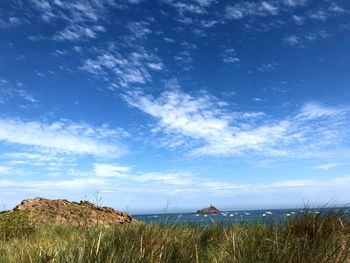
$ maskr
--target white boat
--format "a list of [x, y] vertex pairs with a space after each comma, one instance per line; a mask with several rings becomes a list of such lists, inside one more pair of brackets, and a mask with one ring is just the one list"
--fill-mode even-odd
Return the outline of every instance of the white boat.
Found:
[[266, 211], [265, 214], [267, 215], [271, 215], [274, 214], [270, 211]]
[[267, 215], [264, 213], [261, 215], [264, 217]]
[[286, 215], [287, 217], [291, 216], [291, 214], [287, 213]]
[[229, 217], [233, 217], [234, 215], [235, 214], [230, 214]]

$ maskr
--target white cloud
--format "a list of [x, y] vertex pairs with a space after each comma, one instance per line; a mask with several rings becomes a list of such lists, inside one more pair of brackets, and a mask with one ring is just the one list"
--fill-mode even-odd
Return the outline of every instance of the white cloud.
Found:
[[111, 134], [115, 134], [115, 131], [104, 128], [100, 128], [90, 127], [86, 125], [82, 126], [78, 124], [61, 122], [48, 123], [32, 122], [28, 122], [17, 120], [0, 119], [0, 140], [12, 144], [36, 147], [43, 150], [50, 150], [70, 154], [85, 154], [99, 156], [119, 155], [123, 152], [123, 148], [115, 143], [111, 143], [95, 138]]
[[303, 6], [304, 5], [309, 1], [307, 0], [283, 0], [283, 4], [284, 4], [291, 7]]
[[95, 22], [99, 20], [103, 20], [104, 18], [103, 14], [111, 7], [118, 7], [113, 1], [107, 0], [97, 0], [99, 1], [91, 0], [74, 0], [67, 2], [63, 2], [60, 0], [30, 0], [33, 8], [40, 12], [40, 18], [45, 22], [50, 23], [58, 19], [62, 19], [67, 22], [71, 24], [80, 24], [88, 22]]
[[198, 14], [196, 15], [202, 14], [206, 14], [207, 12], [207, 8], [208, 8], [217, 3], [217, 1], [215, 0], [203, 0], [183, 1], [163, 0], [163, 2], [175, 8], [180, 15], [180, 16], [184, 17], [185, 13], [194, 14]]
[[325, 163], [327, 164], [323, 164], [312, 167], [313, 169], [320, 170], [329, 170], [336, 167], [341, 166], [344, 164], [334, 163]]
[[96, 33], [99, 32], [105, 32], [105, 28], [101, 26], [95, 26], [91, 27], [75, 25], [70, 25], [63, 30], [56, 33], [52, 38], [52, 39], [59, 41], [66, 41], [64, 40], [73, 41], [81, 41], [87, 39], [92, 39], [96, 38]]
[[316, 20], [323, 21], [327, 20], [328, 16], [325, 10], [321, 9], [314, 11], [309, 13], [309, 18]]
[[5, 166], [1, 166], [0, 164], [0, 176], [2, 174], [6, 174], [10, 173], [10, 172], [12, 168], [13, 167]]
[[313, 42], [322, 39], [328, 38], [330, 35], [329, 33], [324, 30], [320, 30], [318, 31], [314, 31], [312, 32], [295, 35], [294, 34], [290, 35], [287, 36], [283, 38], [283, 43], [284, 41], [287, 45], [295, 47], [302, 47], [304, 46], [306, 42]]
[[208, 95], [194, 97], [178, 90], [163, 93], [158, 99], [138, 93], [130, 93], [124, 98], [128, 103], [153, 117], [157, 122], [152, 132], [165, 135], [161, 139], [161, 145], [173, 148], [183, 147], [189, 148], [191, 154], [200, 155], [223, 156], [236, 156], [249, 155], [252, 159], [255, 155], [275, 157], [294, 158], [309, 158], [332, 152], [328, 147], [334, 147], [345, 139], [344, 129], [348, 129], [348, 124], [344, 115], [346, 111], [323, 106], [312, 102], [306, 104], [295, 114], [274, 120], [261, 113], [239, 112], [230, 112], [221, 106], [226, 104]]
[[258, 71], [262, 73], [269, 72], [276, 70], [276, 68], [280, 65], [276, 62], [270, 62], [272, 63], [267, 63], [263, 64], [257, 68]]
[[290, 35], [286, 37], [282, 40], [286, 43], [291, 46], [297, 46], [300, 42], [299, 37], [295, 35]]
[[245, 184], [236, 184], [225, 182], [211, 181], [199, 183], [200, 190], [211, 191], [217, 193], [224, 193], [229, 194], [241, 192], [258, 191], [262, 191], [267, 194], [272, 190], [284, 191], [290, 188], [298, 189], [315, 188], [320, 187], [317, 189], [332, 189], [338, 187], [344, 187], [348, 188], [349, 186], [348, 182], [350, 182], [350, 176], [346, 176], [342, 177], [330, 177], [326, 179], [320, 180], [307, 178], [303, 179], [290, 180], [278, 181], [267, 183]]
[[293, 15], [292, 17], [295, 23], [295, 24], [299, 25], [303, 25], [305, 21], [305, 18], [301, 16]]
[[194, 183], [193, 180], [195, 179], [191, 174], [178, 172], [167, 172], [163, 173], [144, 173], [140, 175], [132, 177], [129, 178], [133, 180], [140, 183], [152, 183], [166, 185], [172, 185], [177, 186], [186, 185], [190, 185]]
[[[123, 8], [131, 4], [135, 4], [142, 1], [122, 1], [100, 0], [73, 0], [69, 1], [53, 0], [49, 0], [45, 1], [41, 0], [30, 0], [29, 2], [31, 8], [40, 14], [34, 18], [40, 21], [51, 25], [56, 24], [57, 28], [61, 28], [61, 24], [66, 26], [62, 29], [58, 29], [56, 33], [51, 37], [41, 36], [33, 36], [29, 39], [36, 40], [40, 40], [51, 39], [59, 41], [85, 41], [91, 39], [96, 38], [98, 33], [106, 31], [106, 28], [100, 24], [108, 25], [109, 21], [108, 22], [109, 13], [113, 10]], [[23, 3], [25, 5], [29, 3]], [[65, 23], [59, 23], [63, 21]]]
[[[11, 16], [7, 18], [4, 17], [4, 19], [0, 19], [0, 28], [8, 29], [11, 28], [19, 26], [23, 24], [23, 21], [17, 17]], [[3, 16], [5, 15], [3, 14], [2, 14]]]
[[342, 14], [346, 12], [347, 11], [336, 3], [334, 2], [332, 2], [328, 9], [330, 11], [336, 13]]
[[224, 49], [221, 55], [222, 56], [222, 60], [224, 63], [231, 64], [238, 64], [240, 61], [235, 50], [236, 49], [231, 48], [228, 48]]
[[104, 180], [95, 178], [75, 178], [77, 179], [63, 180], [36, 180], [26, 181], [4, 180], [0, 180], [0, 188], [10, 188], [14, 190], [22, 189], [33, 190], [51, 190], [53, 189], [72, 190], [101, 187], [105, 184]]
[[314, 119], [325, 118], [334, 117], [346, 114], [349, 111], [345, 108], [337, 107], [328, 107], [316, 102], [308, 102], [302, 107], [298, 116], [303, 118], [310, 119]]
[[193, 69], [193, 59], [191, 54], [188, 50], [184, 50], [179, 52], [178, 53], [175, 57], [174, 55], [174, 59], [179, 66], [183, 69], [188, 71]]
[[30, 103], [38, 103], [37, 99], [33, 95], [23, 88], [22, 89], [23, 84], [19, 83], [15, 84], [9, 83], [8, 81], [0, 79], [0, 104], [5, 103], [11, 102], [16, 99], [20, 98], [20, 99]]
[[217, 0], [194, 0], [201, 6], [208, 7], [212, 5], [217, 3]]
[[127, 27], [133, 34], [136, 38], [144, 38], [152, 32], [148, 27], [149, 26], [147, 22], [143, 21], [140, 21], [136, 22], [130, 22], [127, 26]]
[[[118, 47], [114, 45], [110, 45], [106, 50], [98, 50], [96, 58], [90, 58], [85, 61], [81, 69], [90, 72], [98, 77], [113, 83], [120, 87], [127, 87], [130, 85], [146, 84], [152, 81], [151, 71], [156, 71], [158, 72], [164, 69], [164, 65], [158, 57], [158, 56], [147, 51], [141, 47], [134, 51], [130, 52], [121, 52]], [[107, 76], [111, 74], [113, 76], [111, 80]]]
[[128, 175], [126, 174], [130, 169], [130, 167], [123, 166], [119, 166], [106, 163], [94, 163], [94, 172], [97, 177], [124, 177]]
[[263, 1], [259, 2], [239, 2], [232, 6], [227, 6], [225, 10], [225, 17], [230, 20], [233, 19], [241, 19], [252, 16], [260, 16], [277, 15], [279, 12], [279, 7], [274, 3], [271, 1]]

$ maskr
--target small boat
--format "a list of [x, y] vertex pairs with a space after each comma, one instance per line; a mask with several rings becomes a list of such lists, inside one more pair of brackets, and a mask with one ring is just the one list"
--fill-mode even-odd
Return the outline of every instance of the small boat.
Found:
[[271, 215], [274, 214], [270, 211], [266, 211], [265, 214], [267, 215]]
[[234, 215], [235, 214], [230, 214], [229, 217], [233, 217]]
[[197, 214], [194, 216], [198, 217], [201, 215]]
[[287, 217], [291, 216], [291, 214], [287, 213], [286, 215]]
[[267, 215], [264, 213], [261, 215], [264, 217]]
[[209, 216], [205, 214], [204, 217], [205, 217]]
[[246, 211], [245, 215], [248, 216], [251, 214], [247, 212]]

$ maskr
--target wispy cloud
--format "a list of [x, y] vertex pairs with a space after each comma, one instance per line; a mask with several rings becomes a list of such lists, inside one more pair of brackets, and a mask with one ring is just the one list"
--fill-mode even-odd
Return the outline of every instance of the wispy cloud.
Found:
[[[59, 41], [84, 41], [96, 38], [98, 33], [105, 32], [106, 28], [100, 24], [108, 24], [108, 13], [112, 10], [125, 8], [131, 4], [133, 5], [142, 2], [133, 0], [127, 1], [93, 0], [88, 0], [84, 1], [80, 0], [75, 0], [67, 2], [64, 2], [60, 0], [51, 0], [47, 1], [37, 0], [31, 0], [29, 4], [32, 9], [37, 13], [42, 22], [51, 25], [56, 25], [56, 33], [52, 36], [32, 36], [30, 39], [36, 40], [51, 39]], [[58, 29], [57, 25], [62, 25], [60, 24], [66, 25], [62, 28]], [[58, 23], [62, 21], [65, 23]]]
[[52, 39], [60, 41], [68, 40], [73, 41], [81, 41], [86, 39], [95, 38], [96, 38], [96, 33], [99, 32], [104, 32], [107, 30], [102, 26], [97, 26], [89, 27], [76, 25], [72, 25], [67, 27], [63, 30], [56, 33], [52, 38]]
[[328, 17], [328, 16], [325, 10], [321, 9], [314, 11], [309, 13], [309, 18], [314, 19], [312, 20], [326, 21]]
[[131, 22], [127, 24], [127, 28], [132, 32], [134, 37], [143, 39], [144, 38], [149, 34], [153, 32], [151, 31], [153, 30], [149, 29], [149, 25], [147, 22], [143, 21], [139, 21], [135, 22]]
[[348, 111], [324, 106], [320, 104], [311, 102], [306, 104], [294, 114], [278, 119], [272, 119], [267, 116], [262, 120], [263, 113], [231, 112], [223, 107], [224, 103], [210, 96], [199, 96], [195, 97], [177, 90], [163, 93], [159, 98], [155, 98], [137, 93], [130, 93], [124, 98], [128, 103], [153, 117], [158, 122], [151, 131], [164, 134], [162, 142], [166, 146], [175, 148], [180, 146], [189, 148], [191, 154], [200, 155], [223, 156], [243, 156], [247, 154], [251, 156], [263, 156], [293, 158], [305, 158], [319, 156], [328, 152], [331, 146], [335, 147], [340, 142], [344, 140], [344, 133], [339, 131], [340, 127], [347, 130], [350, 126], [345, 117]]
[[94, 172], [97, 177], [123, 177], [127, 176], [127, 173], [130, 169], [130, 167], [116, 165], [112, 164], [104, 163], [94, 163]]
[[227, 6], [225, 10], [225, 15], [226, 19], [232, 20], [233, 19], [237, 20], [246, 18], [247, 17], [262, 16], [277, 15], [279, 12], [279, 5], [272, 1], [261, 1], [259, 2], [240, 2], [230, 6]]
[[323, 30], [318, 30], [320, 31], [307, 32], [309, 33], [293, 34], [289, 35], [283, 38], [283, 42], [290, 46], [295, 47], [304, 47], [307, 42], [312, 42], [330, 37], [330, 35], [327, 31]]
[[294, 15], [292, 17], [294, 22], [295, 22], [296, 25], [300, 25], [299, 26], [304, 24], [305, 20], [306, 19], [302, 16]]
[[342, 7], [336, 3], [335, 2], [331, 2], [330, 6], [328, 7], [328, 11], [340, 14], [342, 14], [346, 13], [346, 10]]
[[316, 188], [328, 191], [330, 193], [339, 188], [348, 189], [350, 181], [350, 176], [334, 176], [324, 179], [306, 178], [289, 180], [271, 181], [264, 183], [236, 183], [232, 181], [201, 178], [193, 174], [179, 171], [158, 172], [129, 174], [122, 177], [118, 176], [102, 177], [92, 175], [70, 179], [42, 180], [21, 181], [13, 180], [0, 180], [0, 187], [5, 190], [10, 189], [14, 192], [33, 192], [48, 193], [54, 189], [57, 190], [64, 189], [65, 191], [78, 192], [89, 189], [95, 191], [99, 191], [103, 193], [114, 192], [120, 195], [131, 195], [134, 193], [139, 193], [138, 197], [140, 200], [149, 194], [165, 199], [168, 196], [180, 194], [184, 192], [189, 192], [193, 194], [203, 193], [217, 196], [232, 196], [241, 194], [254, 193], [271, 195], [272, 191], [283, 192], [290, 190], [299, 191], [311, 190]]
[[298, 117], [309, 119], [330, 118], [339, 116], [343, 116], [348, 113], [349, 113], [349, 109], [344, 107], [328, 107], [316, 102], [308, 102], [302, 107], [298, 115]]
[[4, 189], [10, 188], [16, 191], [21, 190], [19, 189], [30, 191], [39, 191], [47, 190], [52, 191], [52, 189], [59, 190], [59, 189], [64, 190], [79, 190], [83, 189], [90, 188], [102, 187], [105, 183], [102, 179], [92, 178], [74, 178], [76, 179], [64, 180], [41, 180], [21, 181], [23, 182], [12, 180], [0, 180], [0, 187]]
[[13, 16], [11, 16], [6, 19], [0, 19], [0, 28], [6, 28], [4, 29], [13, 28], [19, 26], [23, 24], [22, 20], [18, 19], [20, 18]]
[[276, 70], [279, 65], [277, 62], [270, 62], [272, 63], [267, 63], [263, 64], [257, 68], [258, 71], [262, 73], [269, 72]]
[[335, 163], [327, 163], [319, 165], [312, 167], [312, 168], [318, 170], [329, 170], [336, 167], [344, 165], [345, 164]]
[[45, 150], [70, 154], [85, 154], [95, 156], [108, 156], [113, 155], [117, 156], [123, 153], [125, 149], [116, 142], [113, 143], [105, 140], [115, 137], [124, 136], [117, 130], [113, 130], [106, 127], [94, 127], [84, 124], [83, 125], [74, 123], [60, 122], [46, 123], [34, 121], [30, 122], [19, 120], [0, 119], [0, 140], [7, 143], [17, 145], [35, 147], [39, 150]]
[[310, 0], [283, 0], [284, 1], [282, 1], [284, 5], [285, 3], [285, 5], [293, 7], [306, 5], [309, 1]]
[[33, 104], [38, 102], [34, 95], [33, 95], [25, 89], [23, 87], [23, 83], [18, 83], [14, 84], [7, 81], [8, 80], [0, 79], [0, 104], [5, 103], [7, 103], [19, 98], [25, 101], [25, 102]]
[[232, 5], [227, 6], [225, 10], [225, 15], [226, 19], [233, 20], [238, 20], [247, 18], [252, 17], [257, 17], [274, 16], [282, 14], [280, 13], [291, 12], [295, 8], [300, 6], [304, 6], [309, 2], [306, 0], [289, 0], [275, 1], [268, 0], [264, 1], [241, 1], [236, 3]]
[[175, 8], [180, 15], [183, 16], [187, 13], [198, 14], [203, 14], [207, 13], [207, 8], [208, 8], [218, 2], [215, 0], [199, 0], [183, 1], [163, 0], [163, 2]]
[[81, 68], [82, 69], [91, 73], [103, 79], [108, 77], [110, 73], [112, 77], [111, 82], [112, 82], [121, 87], [126, 87], [133, 84], [144, 84], [152, 80], [152, 71], [158, 71], [162, 70], [164, 66], [158, 56], [148, 52], [139, 46], [139, 49], [129, 53], [122, 52], [117, 49], [119, 48], [113, 45], [107, 49], [98, 51], [96, 58], [90, 58], [86, 60]]
[[13, 167], [7, 166], [1, 166], [0, 164], [0, 176], [2, 174], [6, 174], [10, 173], [10, 172], [12, 168]]
[[221, 55], [222, 56], [222, 60], [224, 63], [231, 64], [239, 64], [240, 60], [238, 57], [236, 50], [232, 48], [228, 48], [224, 49]]

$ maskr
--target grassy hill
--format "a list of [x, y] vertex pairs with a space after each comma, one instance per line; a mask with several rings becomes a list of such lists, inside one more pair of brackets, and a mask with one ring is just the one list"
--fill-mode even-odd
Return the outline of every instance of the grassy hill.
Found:
[[24, 213], [0, 215], [0, 262], [7, 262], [11, 263], [26, 262], [30, 263], [39, 262], [98, 262], [102, 263], [115, 262], [125, 263], [132, 262], [202, 262], [206, 263], [217, 262], [307, 262], [350, 262], [350, 222], [341, 211], [316, 214], [305, 212], [283, 223], [276, 223], [269, 221], [251, 224], [245, 223], [239, 223], [228, 225], [212, 224], [211, 226], [187, 225], [133, 224], [108, 226], [104, 225], [85, 226], [61, 225], [47, 225], [33, 226], [28, 224]]

